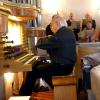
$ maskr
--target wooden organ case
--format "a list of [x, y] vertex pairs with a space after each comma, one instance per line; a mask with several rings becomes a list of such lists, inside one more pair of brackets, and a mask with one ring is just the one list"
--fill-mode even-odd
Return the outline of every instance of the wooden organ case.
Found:
[[[37, 58], [34, 53], [35, 41], [33, 44], [33, 48], [31, 48], [31, 42], [32, 42], [30, 38], [33, 37], [37, 37], [45, 35], [44, 33], [44, 29], [40, 28], [28, 28], [27, 30], [26, 25], [27, 21], [32, 19], [33, 21], [38, 15], [38, 8], [37, 10], [35, 6], [19, 6], [13, 3], [9, 4], [7, 2], [7, 4], [2, 2], [2, 5], [0, 5], [0, 83], [2, 87], [2, 89], [0, 91], [0, 100], [8, 100], [10, 96], [12, 96], [15, 91], [18, 90], [19, 90], [22, 80], [23, 74], [19, 73], [21, 72], [30, 71], [32, 70], [32, 64]], [[14, 44], [14, 40], [9, 40], [9, 36], [7, 36], [7, 34], [9, 30], [8, 21], [11, 21], [16, 24], [20, 23], [22, 28], [21, 40], [21, 44], [19, 45], [12, 45]], [[11, 82], [9, 82], [6, 80], [5, 79], [5, 75], [3, 74], [8, 72], [10, 72], [14, 73], [14, 76]]]

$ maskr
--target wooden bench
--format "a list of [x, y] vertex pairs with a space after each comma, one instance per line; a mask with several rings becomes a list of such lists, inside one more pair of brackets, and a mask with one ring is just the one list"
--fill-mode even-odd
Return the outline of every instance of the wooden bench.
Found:
[[52, 79], [52, 80], [54, 87], [54, 100], [77, 100], [76, 85], [76, 79], [74, 74], [72, 72], [72, 74], [64, 76], [54, 76]]

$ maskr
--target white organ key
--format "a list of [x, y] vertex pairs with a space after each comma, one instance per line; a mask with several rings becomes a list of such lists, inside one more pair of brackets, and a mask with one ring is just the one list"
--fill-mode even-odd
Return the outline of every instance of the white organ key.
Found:
[[26, 54], [26, 55], [16, 60], [17, 61], [19, 61], [30, 55], [31, 54]]
[[23, 64], [29, 64], [32, 60], [36, 59], [37, 60], [39, 56], [35, 56], [33, 57]]

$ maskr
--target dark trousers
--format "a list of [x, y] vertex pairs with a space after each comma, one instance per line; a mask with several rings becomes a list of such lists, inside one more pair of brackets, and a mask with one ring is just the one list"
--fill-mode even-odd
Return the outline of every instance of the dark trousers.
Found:
[[80, 29], [73, 29], [75, 36], [77, 42], [79, 39], [78, 34], [80, 31]]
[[47, 83], [48, 83], [51, 88], [53, 88], [52, 81], [52, 76], [56, 76], [67, 75], [71, 73], [73, 69], [73, 65], [71, 64], [61, 65], [56, 63], [52, 63], [37, 61], [39, 62], [37, 62], [34, 64], [33, 65], [32, 71], [28, 72], [27, 71], [21, 87], [19, 93], [19, 95], [31, 95], [32, 91], [34, 91], [34, 88], [36, 87], [34, 87], [36, 79], [41, 78], [43, 78], [46, 82]]

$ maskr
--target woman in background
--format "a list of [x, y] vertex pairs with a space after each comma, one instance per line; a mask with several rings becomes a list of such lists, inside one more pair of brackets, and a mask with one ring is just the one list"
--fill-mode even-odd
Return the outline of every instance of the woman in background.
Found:
[[[98, 33], [96, 29], [95, 29], [93, 25], [92, 20], [89, 20], [85, 23], [84, 21], [84, 25], [82, 30], [79, 34], [79, 37], [82, 42], [94, 42], [98, 41]], [[85, 26], [85, 24], [86, 24], [86, 25]]]
[[90, 22], [92, 23], [92, 28], [96, 29], [96, 23], [94, 19], [92, 19], [92, 18], [88, 13], [86, 14], [84, 19], [82, 19], [82, 31], [86, 26], [87, 28], [87, 23]]

